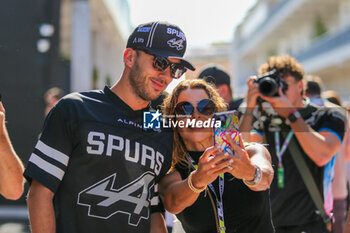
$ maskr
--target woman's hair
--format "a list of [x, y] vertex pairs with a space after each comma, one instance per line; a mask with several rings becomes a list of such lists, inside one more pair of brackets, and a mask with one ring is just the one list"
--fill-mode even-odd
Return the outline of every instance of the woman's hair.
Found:
[[[214, 87], [207, 83], [203, 80], [197, 79], [192, 80], [185, 80], [179, 83], [170, 95], [164, 100], [163, 105], [163, 114], [168, 115], [175, 115], [175, 108], [177, 104], [180, 93], [185, 90], [190, 89], [202, 89], [206, 92], [209, 97], [215, 104], [216, 108], [216, 112], [224, 111], [228, 108], [222, 97], [218, 93]], [[184, 143], [176, 128], [173, 128], [174, 139], [173, 142], [173, 152], [172, 169], [177, 163], [181, 163], [189, 167], [191, 166], [190, 162], [186, 159], [186, 155], [187, 151]]]

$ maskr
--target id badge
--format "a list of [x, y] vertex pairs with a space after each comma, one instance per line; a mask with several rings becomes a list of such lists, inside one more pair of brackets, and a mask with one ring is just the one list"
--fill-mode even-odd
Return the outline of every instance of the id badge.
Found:
[[277, 180], [278, 184], [278, 188], [283, 188], [284, 186], [284, 169], [282, 165], [279, 165], [278, 168], [278, 182]]

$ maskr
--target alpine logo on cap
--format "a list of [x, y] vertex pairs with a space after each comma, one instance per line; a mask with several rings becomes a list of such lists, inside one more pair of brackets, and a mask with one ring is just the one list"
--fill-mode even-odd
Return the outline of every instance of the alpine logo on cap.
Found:
[[132, 43], [143, 43], [144, 41], [144, 39], [143, 38], [139, 38], [135, 37]]
[[176, 48], [178, 50], [182, 50], [184, 48], [183, 43], [184, 41], [182, 39], [176, 40], [176, 38], [174, 38], [169, 40], [168, 39], [167, 44], [172, 48]]
[[149, 32], [151, 29], [151, 27], [142, 27], [138, 28], [137, 32]]

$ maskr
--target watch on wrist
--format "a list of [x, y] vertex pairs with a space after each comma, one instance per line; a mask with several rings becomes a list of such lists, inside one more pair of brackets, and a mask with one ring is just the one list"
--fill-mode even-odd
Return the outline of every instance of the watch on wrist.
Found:
[[289, 120], [289, 122], [293, 123], [297, 121], [297, 119], [301, 117], [301, 115], [296, 109], [294, 112], [290, 113], [287, 119]]
[[257, 186], [261, 182], [262, 176], [262, 171], [259, 166], [256, 165], [256, 168], [254, 178], [252, 181], [248, 181], [244, 179], [243, 180], [244, 183], [249, 187], [253, 187]]

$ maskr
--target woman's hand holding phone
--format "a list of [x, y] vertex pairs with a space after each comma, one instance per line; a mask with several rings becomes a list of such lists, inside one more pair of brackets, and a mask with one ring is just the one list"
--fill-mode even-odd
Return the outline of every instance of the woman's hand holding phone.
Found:
[[197, 170], [193, 174], [192, 179], [193, 185], [197, 188], [203, 187], [211, 183], [222, 173], [228, 172], [232, 169], [228, 166], [232, 166], [233, 161], [232, 156], [227, 153], [221, 153], [218, 148], [214, 147], [208, 147], [199, 159], [198, 166]]
[[229, 143], [235, 154], [232, 158], [233, 162], [231, 166], [233, 168], [229, 172], [235, 177], [239, 179], [252, 180], [254, 179], [255, 174], [256, 170], [256, 166], [252, 163], [247, 151], [243, 143], [243, 141], [241, 136], [239, 133], [239, 145], [234, 141], [233, 140], [227, 132], [225, 135], [226, 139]]

